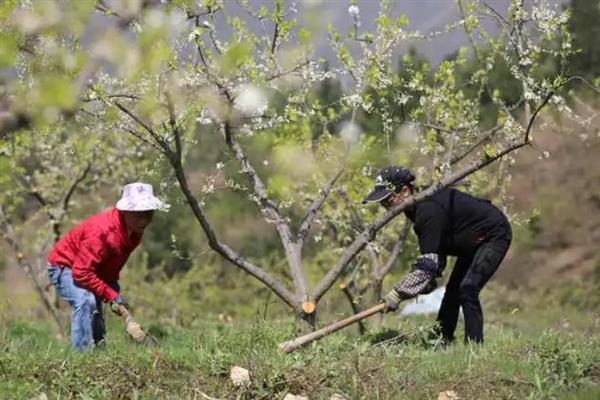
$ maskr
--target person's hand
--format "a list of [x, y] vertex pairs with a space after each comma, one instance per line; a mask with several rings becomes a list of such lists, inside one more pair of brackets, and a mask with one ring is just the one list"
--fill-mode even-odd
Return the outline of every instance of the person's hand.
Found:
[[383, 302], [385, 303], [385, 307], [382, 311], [384, 314], [389, 312], [393, 312], [397, 310], [401, 299], [396, 290], [394, 289], [393, 289], [384, 297]]
[[111, 302], [110, 303], [111, 311], [120, 316], [121, 314], [120, 310], [120, 306], [128, 307], [128, 304], [124, 297], [120, 295], [118, 295], [116, 299]]

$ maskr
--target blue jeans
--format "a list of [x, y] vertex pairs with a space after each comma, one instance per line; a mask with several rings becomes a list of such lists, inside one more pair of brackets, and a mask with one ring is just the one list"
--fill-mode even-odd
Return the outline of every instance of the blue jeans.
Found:
[[[102, 300], [89, 291], [78, 286], [73, 280], [70, 268], [66, 267], [62, 268], [51, 265], [48, 265], [48, 272], [51, 283], [55, 286], [60, 296], [69, 303], [72, 309], [71, 320], [71, 343], [74, 350], [85, 351], [91, 348], [92, 343], [97, 344], [101, 342], [104, 338], [105, 332], [105, 325], [102, 310]], [[120, 289], [118, 282], [111, 282], [107, 284], [118, 292]]]

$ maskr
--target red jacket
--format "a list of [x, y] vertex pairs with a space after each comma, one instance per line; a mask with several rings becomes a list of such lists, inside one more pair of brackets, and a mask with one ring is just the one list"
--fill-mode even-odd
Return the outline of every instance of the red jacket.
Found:
[[121, 212], [115, 207], [92, 216], [85, 220], [65, 234], [54, 246], [48, 256], [48, 263], [54, 266], [71, 268], [73, 280], [77, 285], [90, 291], [106, 301], [112, 301], [119, 295], [116, 291], [108, 286], [107, 282], [118, 281], [119, 273], [131, 253], [140, 242], [142, 234], [132, 233], [129, 238]]

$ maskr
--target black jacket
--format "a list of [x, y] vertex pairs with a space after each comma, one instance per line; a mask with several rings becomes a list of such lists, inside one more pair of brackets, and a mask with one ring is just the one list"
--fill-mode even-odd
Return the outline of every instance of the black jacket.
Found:
[[417, 204], [413, 209], [406, 212], [407, 217], [414, 223], [414, 230], [418, 238], [421, 254], [438, 254], [442, 260], [448, 255], [455, 256], [469, 256], [475, 253], [480, 244], [491, 239], [503, 239], [510, 233], [510, 225], [504, 214], [487, 200], [481, 199], [451, 188], [441, 190], [428, 199]]

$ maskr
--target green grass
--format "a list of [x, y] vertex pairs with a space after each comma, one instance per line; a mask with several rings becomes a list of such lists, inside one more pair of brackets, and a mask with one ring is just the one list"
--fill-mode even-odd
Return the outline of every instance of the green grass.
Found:
[[[20, 321], [5, 322], [0, 333], [0, 399], [29, 399], [44, 394], [50, 399], [119, 399], [123, 398], [202, 399], [204, 394], [221, 399], [281, 399], [288, 393], [307, 395], [311, 399], [329, 399], [335, 392], [351, 399], [435, 399], [440, 391], [453, 390], [463, 399], [600, 399], [600, 336], [598, 318], [592, 314], [568, 310], [575, 323], [566, 328], [561, 320], [548, 322], [549, 318], [531, 318], [538, 313], [515, 315], [510, 314], [496, 315], [489, 324], [486, 344], [482, 348], [458, 344], [442, 349], [428, 343], [426, 326], [430, 318], [402, 319], [398, 317], [387, 317], [388, 330], [362, 337], [355, 336], [353, 328], [325, 339], [305, 349], [289, 355], [277, 351], [278, 344], [295, 336], [294, 323], [256, 320], [245, 323], [224, 324], [206, 321], [198, 323], [191, 331], [165, 326], [147, 326], [162, 341], [161, 346], [136, 345], [124, 336], [121, 322], [111, 318], [107, 347], [84, 354], [71, 352], [67, 344], [39, 325]], [[249, 369], [254, 377], [248, 388], [237, 388], [230, 382], [229, 371], [234, 364]], [[393, 332], [390, 327], [404, 333], [402, 340], [375, 343]], [[513, 324], [499, 322], [502, 316]], [[529, 329], [521, 329], [529, 321]]]

